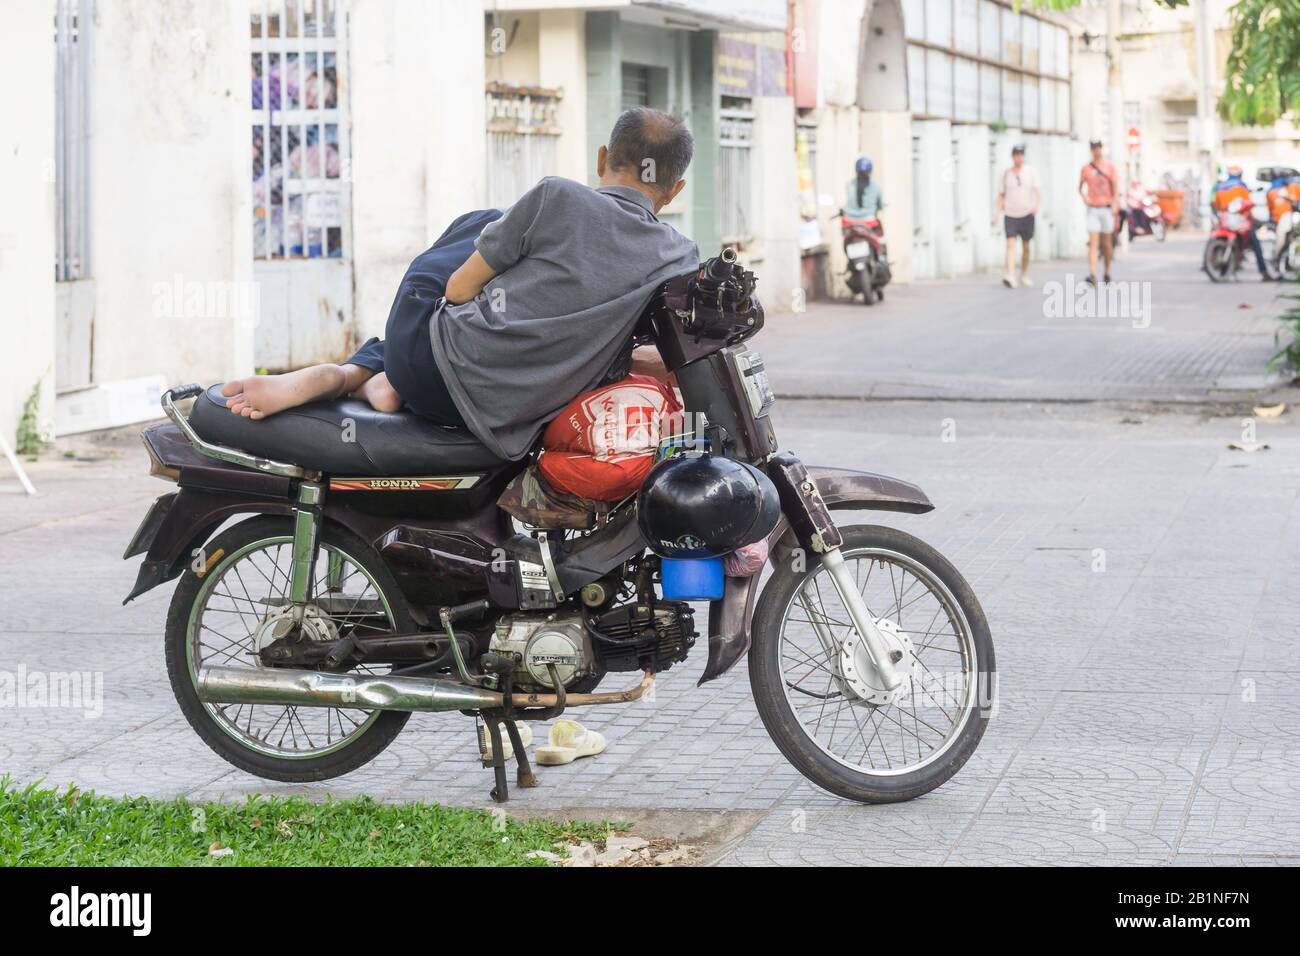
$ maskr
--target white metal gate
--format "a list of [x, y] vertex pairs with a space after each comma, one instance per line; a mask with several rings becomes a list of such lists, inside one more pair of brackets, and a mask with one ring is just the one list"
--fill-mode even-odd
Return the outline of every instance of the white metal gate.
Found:
[[754, 114], [748, 110], [725, 108], [720, 111], [720, 143], [718, 173], [718, 213], [721, 241], [725, 244], [742, 246], [753, 238], [753, 227], [751, 213], [753, 203], [752, 154]]
[[560, 133], [556, 115], [561, 94], [558, 90], [513, 86], [492, 82], [486, 86], [487, 144], [487, 183], [489, 207], [506, 208], [542, 178], [555, 172], [558, 137]]
[[251, 0], [252, 163], [254, 275], [259, 287], [260, 319], [254, 343], [256, 364], [274, 370], [342, 359], [354, 346], [358, 337], [353, 319], [346, 49], [346, 13], [343, 0]]

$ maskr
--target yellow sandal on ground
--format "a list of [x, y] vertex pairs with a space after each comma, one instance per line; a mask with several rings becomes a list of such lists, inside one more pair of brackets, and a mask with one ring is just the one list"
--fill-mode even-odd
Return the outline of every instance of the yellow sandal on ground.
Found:
[[538, 765], [549, 766], [568, 764], [581, 757], [594, 756], [604, 751], [607, 746], [606, 738], [599, 732], [589, 730], [575, 720], [561, 718], [555, 721], [548, 732], [548, 745], [539, 745], [535, 750], [535, 758]]

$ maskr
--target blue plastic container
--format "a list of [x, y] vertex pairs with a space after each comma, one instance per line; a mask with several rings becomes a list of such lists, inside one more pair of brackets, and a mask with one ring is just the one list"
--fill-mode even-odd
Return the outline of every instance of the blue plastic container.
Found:
[[722, 598], [724, 590], [724, 578], [723, 561], [721, 557], [699, 559], [663, 559], [661, 563], [661, 579], [663, 598], [670, 600], [692, 601], [697, 600], [717, 600]]

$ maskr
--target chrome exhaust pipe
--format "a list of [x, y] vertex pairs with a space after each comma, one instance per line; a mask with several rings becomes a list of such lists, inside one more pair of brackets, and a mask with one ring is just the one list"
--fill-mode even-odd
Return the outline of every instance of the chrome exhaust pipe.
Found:
[[196, 688], [199, 699], [209, 703], [281, 704], [286, 705], [408, 711], [474, 710], [501, 707], [504, 701], [501, 693], [442, 679], [395, 676], [378, 676], [279, 668], [263, 669], [210, 666], [200, 668]]

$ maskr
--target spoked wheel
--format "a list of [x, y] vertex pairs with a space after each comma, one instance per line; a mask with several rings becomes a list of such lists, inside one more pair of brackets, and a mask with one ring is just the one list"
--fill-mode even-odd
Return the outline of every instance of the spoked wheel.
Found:
[[783, 562], [766, 586], [755, 614], [750, 676], [758, 711], [774, 742], [790, 762], [814, 783], [844, 798], [873, 803], [907, 800], [931, 790], [948, 780], [971, 756], [984, 732], [993, 700], [995, 660], [987, 623], [972, 590], [947, 560], [916, 538], [894, 529], [872, 526], [841, 528], [844, 541], [841, 552], [904, 679], [900, 686], [886, 691], [870, 663], [870, 659], [826, 568], [816, 559], [802, 572]]
[[1290, 233], [1285, 238], [1276, 258], [1276, 272], [1279, 277], [1286, 280], [1294, 280], [1300, 277], [1300, 244], [1295, 233]]
[[[290, 518], [261, 516], [234, 525], [206, 545], [200, 559], [181, 578], [172, 601], [167, 624], [166, 659], [173, 690], [190, 724], [213, 750], [240, 769], [271, 779], [296, 782], [326, 779], [349, 772], [371, 760], [391, 742], [410, 716], [405, 712], [267, 704], [229, 704], [200, 702], [195, 689], [200, 666], [263, 668], [279, 650], [292, 655], [305, 643], [331, 644], [346, 636], [415, 630], [405, 600], [379, 556], [355, 535], [331, 525], [323, 528], [315, 570], [314, 597], [302, 622], [300, 641], [295, 636], [288, 597], [293, 538]], [[384, 674], [389, 665], [361, 666], [354, 673]], [[302, 668], [314, 665], [288, 662], [285, 666]]]
[[1203, 266], [1210, 279], [1215, 282], [1224, 282], [1230, 279], [1233, 271], [1234, 243], [1223, 236], [1214, 236], [1208, 241], [1205, 248]]

